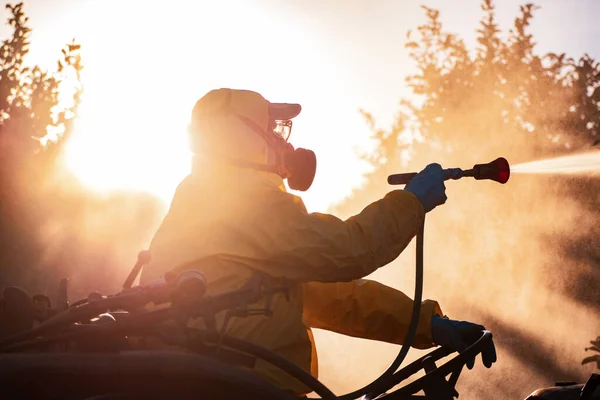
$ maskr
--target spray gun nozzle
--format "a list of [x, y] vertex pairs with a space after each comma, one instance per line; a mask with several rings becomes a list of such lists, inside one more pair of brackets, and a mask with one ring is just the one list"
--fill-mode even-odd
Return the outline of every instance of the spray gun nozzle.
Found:
[[472, 176], [477, 180], [492, 180], [498, 182], [502, 184], [506, 183], [509, 179], [510, 175], [510, 166], [507, 160], [503, 157], [499, 157], [499, 158], [489, 163], [485, 164], [477, 164], [472, 168], [473, 173]]
[[[510, 167], [508, 162], [505, 158], [501, 157], [487, 164], [476, 164], [472, 169], [463, 171], [459, 168], [452, 168], [444, 170], [446, 180], [452, 179], [455, 180], [465, 177], [473, 177], [477, 180], [492, 180], [504, 184], [509, 180], [510, 174]], [[396, 174], [388, 176], [388, 183], [392, 185], [397, 185], [406, 184], [418, 174], [413, 172], [414, 173], [408, 173]]]

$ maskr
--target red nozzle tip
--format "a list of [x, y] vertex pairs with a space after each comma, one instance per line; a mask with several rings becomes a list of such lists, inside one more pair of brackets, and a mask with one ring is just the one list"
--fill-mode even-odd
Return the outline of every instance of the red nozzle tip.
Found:
[[502, 184], [506, 183], [509, 179], [510, 175], [510, 167], [508, 161], [504, 158], [501, 157], [491, 162], [486, 164], [479, 164], [474, 166], [473, 170], [474, 174], [474, 178], [478, 180], [492, 180], [498, 182]]
[[497, 159], [492, 163], [495, 165], [497, 172], [496, 181], [502, 184], [506, 183], [509, 180], [510, 176], [510, 166], [508, 162], [505, 158], [501, 157]]

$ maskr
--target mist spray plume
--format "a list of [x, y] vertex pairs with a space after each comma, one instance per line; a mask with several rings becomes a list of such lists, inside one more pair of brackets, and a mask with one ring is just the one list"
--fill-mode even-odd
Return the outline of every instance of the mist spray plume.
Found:
[[517, 173], [538, 174], [600, 174], [600, 150], [577, 154], [546, 159], [523, 163], [511, 167], [511, 172]]

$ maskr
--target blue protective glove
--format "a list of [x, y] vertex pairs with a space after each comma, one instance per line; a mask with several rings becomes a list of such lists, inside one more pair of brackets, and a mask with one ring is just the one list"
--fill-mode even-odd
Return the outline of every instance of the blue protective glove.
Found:
[[410, 181], [406, 186], [404, 190], [411, 192], [417, 197], [422, 204], [426, 213], [432, 210], [436, 207], [445, 203], [447, 199], [445, 192], [446, 188], [444, 183], [445, 177], [445, 172], [439, 164], [434, 163], [429, 165], [412, 179]]
[[[483, 326], [464, 321], [458, 321], [445, 318], [434, 315], [431, 322], [432, 337], [435, 344], [452, 349], [460, 353], [481, 337], [481, 332], [486, 329]], [[484, 365], [489, 369], [493, 363], [497, 361], [497, 357], [495, 347], [492, 341], [482, 352], [482, 360]], [[468, 369], [472, 369], [476, 360], [473, 358], [466, 363]]]

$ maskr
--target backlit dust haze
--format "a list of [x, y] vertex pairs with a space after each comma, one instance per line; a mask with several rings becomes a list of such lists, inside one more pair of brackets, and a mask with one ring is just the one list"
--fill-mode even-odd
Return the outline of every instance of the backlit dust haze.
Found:
[[[112, 289], [120, 286], [138, 251], [146, 245], [169, 203], [174, 189], [190, 168], [186, 132], [187, 120], [194, 102], [211, 88], [226, 87], [254, 89], [273, 101], [302, 103], [303, 112], [294, 124], [291, 141], [295, 146], [313, 149], [318, 157], [318, 173], [312, 189], [302, 196], [311, 212], [332, 210], [346, 218], [390, 190], [383, 177], [376, 189], [353, 200], [347, 197], [363, 184], [368, 167], [356, 154], [372, 149], [368, 128], [358, 108], [373, 112], [378, 124], [387, 127], [394, 118], [400, 98], [409, 95], [403, 79], [415, 69], [404, 48], [405, 33], [424, 20], [420, 4], [440, 9], [445, 27], [471, 41], [480, 16], [479, 1], [428, 2], [368, 1], [178, 1], [166, 2], [71, 0], [50, 3], [40, 0], [28, 2], [33, 28], [31, 62], [52, 65], [62, 45], [75, 37], [82, 43], [84, 96], [81, 111], [64, 159], [66, 167], [90, 190], [123, 202], [122, 213], [94, 211], [93, 203], [79, 208], [76, 218], [83, 225], [77, 243], [94, 248], [113, 265], [103, 276], [104, 283], [117, 270]], [[538, 387], [552, 385], [555, 380], [574, 378], [585, 381], [592, 368], [579, 366], [589, 340], [600, 333], [598, 289], [598, 266], [572, 254], [598, 251], [600, 197], [590, 198], [586, 208], [563, 196], [573, 185], [552, 174], [514, 174], [506, 185], [465, 179], [447, 184], [449, 201], [427, 217], [425, 239], [425, 298], [437, 299], [448, 316], [481, 323], [494, 332], [500, 360], [490, 371], [478, 364], [474, 371], [464, 371], [458, 389], [467, 398], [522, 398]], [[389, 365], [399, 348], [318, 331], [316, 337], [319, 350], [321, 379], [336, 392], [347, 392], [368, 383]], [[542, 52], [548, 49], [600, 57], [599, 30], [592, 15], [600, 15], [600, 3], [549, 1], [544, 3], [532, 27]], [[465, 151], [448, 157], [433, 153], [408, 160], [397, 172], [417, 171], [432, 161], [446, 166], [467, 168], [503, 156], [511, 162], [534, 162], [527, 150], [508, 147], [477, 152]], [[369, 277], [414, 295], [414, 242], [397, 260]], [[124, 189], [150, 193], [162, 200], [162, 214], [128, 210], [128, 202], [118, 196]], [[61, 251], [61, 226], [49, 226], [42, 233], [50, 244], [46, 259]], [[499, 23], [506, 27], [517, 12], [519, 1], [497, 1]], [[579, 21], [580, 31], [552, 29], [568, 18]], [[86, 269], [83, 265], [75, 282], [91, 290], [94, 282], [85, 281]], [[129, 224], [140, 223], [146, 232], [133, 241]], [[123, 230], [115, 237], [98, 233], [115, 227], [115, 221], [122, 221]], [[598, 180], [585, 174], [574, 179], [583, 187]]]

